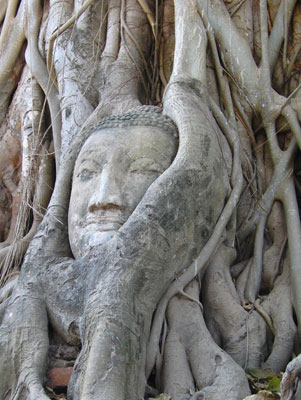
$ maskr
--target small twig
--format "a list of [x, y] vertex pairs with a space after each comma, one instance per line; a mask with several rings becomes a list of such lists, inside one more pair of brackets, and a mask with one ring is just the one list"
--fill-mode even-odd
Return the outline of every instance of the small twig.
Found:
[[146, 15], [152, 30], [155, 40], [157, 40], [157, 25], [154, 17], [151, 10], [148, 5], [146, 1], [147, 0], [137, 0], [139, 4], [145, 13]]
[[160, 47], [159, 68], [159, 75], [162, 82], [164, 88], [166, 87], [168, 82], [167, 81], [164, 70], [164, 48], [162, 44]]
[[247, 341], [246, 345], [247, 345], [246, 351], [246, 355], [244, 367], [244, 371], [246, 371], [248, 363], [249, 355], [249, 323], [248, 325], [249, 317], [249, 313], [247, 313], [246, 318], [246, 334], [247, 338], [246, 336]]
[[240, 1], [229, 10], [229, 13], [231, 17], [236, 13], [239, 9], [246, 1], [247, 0], [242, 0]]
[[277, 270], [279, 271], [280, 264], [281, 260], [286, 244], [288, 240], [287, 234], [286, 237], [284, 239], [281, 247], [280, 250], [277, 261], [276, 266], [277, 264]]
[[161, 348], [158, 353], [156, 360], [156, 366], [155, 370], [156, 370], [155, 382], [157, 387], [161, 386], [163, 360], [165, 349], [166, 341], [168, 333], [168, 325], [165, 316], [163, 324], [163, 330], [161, 340]]
[[[281, 112], [284, 108], [295, 94], [298, 92], [301, 87], [301, 82], [293, 91], [286, 99], [281, 107]], [[301, 49], [301, 44], [300, 47]]]
[[203, 307], [202, 303], [188, 294], [183, 291], [184, 290], [180, 290], [179, 289], [178, 294], [197, 304], [200, 308], [202, 313], [203, 313]]
[[[293, 108], [289, 105], [286, 105], [283, 109], [281, 113], [286, 119], [288, 121], [289, 125], [290, 128], [294, 135], [294, 137], [299, 147], [300, 150], [301, 148], [301, 129], [299, 121], [297, 114]], [[300, 86], [300, 84], [297, 89], [299, 90]]]
[[295, 176], [294, 179], [294, 183], [296, 188], [299, 193], [300, 195], [301, 193], [301, 186], [297, 178]]
[[290, 62], [287, 68], [286, 77], [289, 78], [294, 66], [294, 64], [299, 53], [301, 49], [301, 41], [296, 47], [294, 53]]
[[244, 175], [246, 182], [247, 180], [247, 185], [244, 189], [242, 193], [241, 197], [238, 204], [240, 204], [240, 202], [242, 199], [244, 195], [251, 187], [256, 177], [257, 173], [257, 168], [255, 167], [252, 174], [251, 178], [247, 177], [244, 171]]
[[254, 149], [256, 149], [257, 145], [253, 131], [246, 117], [243, 112], [242, 108], [236, 103], [236, 107], [234, 107], [235, 114], [236, 116], [244, 127], [254, 147]]
[[260, 314], [265, 321], [267, 325], [271, 331], [274, 336], [276, 335], [276, 332], [271, 319], [270, 317], [265, 311], [258, 303], [258, 298], [254, 303], [254, 307], [256, 311]]
[[287, 69], [287, 56], [288, 38], [288, 6], [287, 1], [283, 1], [284, 12], [283, 13], [283, 20], [284, 38], [283, 55], [282, 62], [283, 70], [286, 71]]

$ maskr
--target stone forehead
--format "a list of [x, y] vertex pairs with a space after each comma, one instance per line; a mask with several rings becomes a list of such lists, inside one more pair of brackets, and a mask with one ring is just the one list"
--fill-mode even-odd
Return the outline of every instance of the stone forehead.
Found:
[[90, 134], [94, 133], [93, 132], [108, 128], [128, 127], [133, 126], [146, 126], [157, 127], [163, 130], [172, 134], [176, 137], [178, 136], [177, 128], [174, 122], [168, 117], [162, 113], [162, 109], [160, 107], [150, 106], [141, 106], [134, 109], [130, 110], [126, 113], [118, 115], [114, 115], [103, 119], [93, 126], [89, 133]]
[[178, 131], [176, 126], [174, 122], [168, 117], [162, 113], [162, 109], [159, 107], [145, 105], [147, 106], [140, 106], [130, 110], [126, 113], [112, 116], [104, 118], [84, 133], [84, 137], [77, 154], [79, 154], [87, 140], [92, 134], [105, 129], [114, 128], [141, 126], [157, 127], [169, 133], [175, 137], [178, 137]]

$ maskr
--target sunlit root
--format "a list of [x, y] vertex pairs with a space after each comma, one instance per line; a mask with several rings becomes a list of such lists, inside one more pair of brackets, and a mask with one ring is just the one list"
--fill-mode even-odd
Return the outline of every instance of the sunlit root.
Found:
[[153, 14], [148, 4], [145, 0], [138, 0], [138, 2], [142, 8], [146, 15], [149, 23], [152, 29], [153, 34], [156, 40], [156, 22]]
[[[203, 276], [211, 256], [220, 241], [228, 222], [237, 203], [238, 198], [237, 193], [241, 193], [242, 187], [242, 177], [239, 173], [236, 184], [216, 225], [215, 230], [197, 258], [181, 276], [175, 281], [171, 285], [158, 304], [155, 314], [147, 348], [146, 371], [146, 375], [148, 378], [155, 364], [156, 357], [159, 352], [159, 344], [161, 328], [163, 323], [166, 308], [170, 299], [175, 295], [180, 292], [198, 275]], [[231, 258], [233, 254], [233, 249], [229, 248], [229, 252], [228, 256]]]
[[174, 5], [172, 0], [164, 1], [163, 21], [162, 32], [164, 40], [161, 46], [160, 63], [160, 76], [162, 83], [166, 86], [171, 74], [172, 68], [171, 61], [173, 57], [175, 37], [174, 26]]
[[248, 311], [241, 306], [240, 301], [230, 274], [230, 266], [233, 261], [233, 255], [229, 252], [229, 248], [222, 246], [211, 262], [206, 272], [203, 283], [201, 296], [202, 295], [207, 325], [211, 334], [215, 339], [218, 344], [222, 345], [224, 350], [241, 366], [251, 368], [260, 367], [263, 360], [262, 356], [265, 352], [265, 345], [266, 341], [265, 332], [265, 323], [260, 316], [252, 310]]
[[52, 130], [56, 161], [56, 168], [59, 169], [60, 156], [61, 150], [61, 114], [59, 104], [58, 92], [51, 81], [44, 61], [40, 54], [38, 47], [38, 38], [40, 23], [42, 16], [42, 9], [40, 3], [32, 0], [27, 6], [28, 19], [29, 17], [31, 19], [31, 23], [26, 25], [25, 30], [25, 34], [28, 41], [28, 46], [25, 55], [26, 60], [33, 75], [35, 77], [43, 91], [48, 101], [51, 116]]
[[288, 259], [285, 259], [284, 268], [282, 274], [276, 279], [274, 287], [271, 292], [263, 302], [262, 306], [270, 316], [272, 321], [275, 332], [275, 337], [271, 353], [263, 365], [266, 368], [270, 368], [275, 370], [282, 371], [290, 359], [293, 349], [296, 332], [296, 326], [293, 319], [291, 299], [290, 280], [290, 267]]
[[[24, 391], [28, 390], [30, 400], [49, 400], [43, 389], [42, 384], [45, 371], [46, 362], [49, 342], [48, 337], [48, 325], [45, 306], [43, 302], [39, 299], [40, 295], [38, 287], [34, 285], [30, 286], [20, 284], [6, 304], [6, 312], [2, 319], [0, 329], [1, 333], [0, 340], [0, 362], [3, 367], [0, 385], [0, 398], [6, 398], [5, 393], [10, 390], [10, 398], [18, 400], [24, 398], [22, 395]], [[25, 316], [26, 324], [22, 321]], [[29, 276], [30, 272], [26, 274]]]
[[22, 65], [18, 61], [25, 38], [23, 29], [24, 19], [24, 5], [25, 1], [24, 0], [19, 3], [18, 1], [9, 1], [3, 26], [1, 31], [0, 40], [0, 118], [0, 123], [2, 122], [8, 107], [11, 96], [17, 84]]
[[108, 9], [107, 26], [107, 35], [106, 40], [105, 47], [102, 54], [102, 58], [106, 65], [109, 61], [115, 61], [117, 58], [119, 49], [120, 41], [120, 0], [109, 1]]
[[[298, 391], [299, 396], [300, 396], [300, 388], [297, 388], [299, 378], [300, 380], [301, 378], [301, 355], [299, 355], [287, 365], [285, 372], [283, 376], [280, 389], [281, 389], [281, 396], [282, 400], [292, 400], [297, 389]], [[301, 397], [296, 397], [299, 399]]]
[[[167, 313], [169, 330], [165, 346], [162, 380], [162, 389], [176, 400], [182, 400], [183, 398], [220, 400], [222, 398], [229, 400], [238, 400], [249, 394], [249, 387], [244, 372], [229, 355], [219, 348], [212, 338], [206, 327], [200, 307], [194, 302], [186, 298], [176, 296], [170, 302]], [[197, 300], [199, 291], [199, 284], [194, 280], [185, 291]]]
[[274, 284], [276, 277], [279, 273], [279, 269], [283, 248], [286, 242], [286, 233], [285, 220], [281, 204], [279, 202], [275, 202], [272, 208], [272, 210], [267, 223], [267, 227], [269, 228], [269, 232], [273, 241], [272, 246], [268, 250], [264, 252], [263, 259], [263, 273], [262, 277], [263, 281], [262, 285], [271, 290]]
[[55, 33], [50, 37], [49, 42], [48, 52], [47, 63], [47, 67], [51, 78], [54, 84], [55, 83], [56, 85], [56, 80], [53, 69], [53, 62], [52, 58], [54, 41], [64, 32], [77, 21], [77, 20], [93, 2], [95, 0], [87, 0], [77, 12], [75, 12], [73, 16], [65, 23], [55, 31]]

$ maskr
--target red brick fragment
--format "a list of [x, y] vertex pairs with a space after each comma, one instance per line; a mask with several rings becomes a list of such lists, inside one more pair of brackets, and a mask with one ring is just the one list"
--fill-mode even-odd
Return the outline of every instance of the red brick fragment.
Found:
[[73, 369], [72, 367], [67, 367], [65, 368], [53, 368], [49, 370], [47, 386], [53, 389], [67, 387], [72, 373]]

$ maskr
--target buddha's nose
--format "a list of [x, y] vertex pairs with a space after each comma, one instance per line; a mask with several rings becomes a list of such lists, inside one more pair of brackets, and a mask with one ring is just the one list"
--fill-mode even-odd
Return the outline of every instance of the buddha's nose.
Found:
[[118, 209], [122, 209], [121, 193], [116, 174], [116, 170], [115, 173], [110, 166], [105, 166], [103, 169], [93, 194], [89, 202], [88, 208], [90, 212], [97, 210]]

